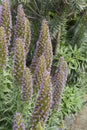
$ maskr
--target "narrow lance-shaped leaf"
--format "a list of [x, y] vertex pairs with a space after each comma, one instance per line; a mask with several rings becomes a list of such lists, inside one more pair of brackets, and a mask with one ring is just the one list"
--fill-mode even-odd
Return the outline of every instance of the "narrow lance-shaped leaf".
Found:
[[25, 51], [24, 44], [23, 40], [22, 40], [18, 38], [15, 40], [14, 47], [14, 71], [13, 71], [15, 83], [19, 85], [22, 85], [23, 74], [25, 67], [26, 63], [25, 56]]
[[16, 113], [14, 116], [14, 119], [13, 130], [25, 130], [24, 120], [23, 119], [20, 113]]
[[53, 98], [53, 105], [52, 105], [55, 110], [58, 110], [59, 108], [59, 106], [60, 104], [63, 91], [67, 78], [68, 74], [68, 66], [66, 62], [62, 56], [59, 61], [59, 65], [56, 73], [54, 76], [54, 80], [53, 83], [54, 87]]
[[49, 115], [50, 110], [52, 103], [52, 86], [49, 73], [47, 71], [43, 74], [45, 74], [43, 80], [42, 84], [41, 85], [38, 96], [35, 106], [34, 111], [32, 115], [32, 130], [36, 130], [37, 128], [37, 124], [40, 122], [43, 128], [45, 124]]
[[3, 27], [0, 27], [0, 70], [1, 72], [4, 68], [5, 69], [8, 57], [7, 58], [8, 54], [8, 48], [6, 40], [6, 36], [5, 31]]
[[10, 45], [11, 32], [12, 26], [12, 17], [10, 7], [10, 1], [8, 0], [3, 0], [2, 3], [2, 9], [1, 16], [0, 25], [3, 26], [6, 32], [7, 44]]
[[29, 69], [29, 68], [26, 67], [24, 70], [23, 76], [22, 89], [22, 97], [23, 101], [28, 101], [28, 102], [32, 99], [33, 93], [33, 82], [31, 73]]
[[36, 130], [43, 130], [43, 129], [40, 122], [37, 124], [37, 126]]

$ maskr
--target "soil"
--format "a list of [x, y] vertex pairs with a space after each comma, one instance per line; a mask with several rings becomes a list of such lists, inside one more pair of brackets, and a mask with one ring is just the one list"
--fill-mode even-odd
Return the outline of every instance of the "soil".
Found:
[[87, 130], [87, 106], [86, 104], [77, 116], [71, 129], [72, 130]]
[[71, 130], [87, 130], [87, 94], [85, 97], [85, 103], [82, 109], [79, 113], [75, 118], [74, 122], [71, 128]]

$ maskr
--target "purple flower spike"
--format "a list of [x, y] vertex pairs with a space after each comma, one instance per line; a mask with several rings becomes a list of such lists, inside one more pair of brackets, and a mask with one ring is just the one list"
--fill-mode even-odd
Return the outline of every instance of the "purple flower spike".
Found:
[[24, 38], [25, 44], [25, 46], [26, 56], [29, 51], [29, 48], [31, 40], [31, 32], [29, 20], [26, 18], [25, 19], [25, 40]]
[[2, 3], [2, 10], [0, 10], [1, 12], [0, 16], [1, 16], [0, 22], [0, 26], [3, 26], [6, 32], [6, 34], [7, 44], [10, 45], [11, 32], [12, 26], [12, 17], [10, 7], [10, 1], [8, 0], [3, 0]]
[[22, 97], [23, 101], [29, 101], [27, 102], [31, 101], [33, 94], [33, 85], [32, 76], [30, 71], [29, 68], [26, 67], [24, 71], [23, 76], [22, 89]]
[[3, 6], [1, 4], [0, 7], [0, 24], [1, 26], [2, 16], [2, 10]]
[[57, 71], [55, 75], [54, 76], [53, 83], [54, 87], [53, 98], [53, 103], [52, 107], [56, 110], [60, 109], [59, 108], [59, 107], [61, 100], [62, 95], [65, 84], [67, 80], [68, 72], [68, 66], [66, 62], [66, 60], [65, 62], [63, 57], [61, 57], [59, 61], [59, 66]]
[[17, 12], [17, 18], [15, 27], [14, 32], [14, 41], [16, 38], [20, 38], [24, 40], [25, 36], [25, 14], [21, 3], [18, 7]]
[[32, 116], [32, 130], [36, 130], [38, 122], [39, 123], [40, 122], [43, 128], [45, 124], [49, 115], [50, 110], [52, 103], [52, 86], [49, 73], [46, 71], [45, 70], [43, 81], [40, 87], [40, 90], [39, 91], [37, 100], [35, 106]]
[[51, 40], [49, 32], [49, 28], [46, 20], [44, 19], [42, 22], [42, 24], [39, 38], [36, 45], [36, 48], [33, 60], [32, 59], [31, 67], [33, 71], [34, 71], [36, 67], [38, 62], [38, 59], [43, 53], [46, 59], [46, 67], [49, 72], [50, 72], [51, 67], [52, 63], [53, 54], [52, 51], [52, 47]]
[[36, 83], [39, 89], [40, 89], [40, 86], [43, 81], [44, 76], [44, 72], [46, 72], [46, 61], [44, 55], [43, 55], [41, 56], [40, 57], [38, 63], [35, 70], [35, 85]]
[[22, 85], [23, 73], [25, 68], [26, 62], [25, 57], [25, 53], [24, 42], [19, 38], [15, 40], [14, 47], [14, 71], [13, 72], [14, 76], [15, 84], [20, 85]]
[[23, 119], [20, 113], [16, 113], [14, 116], [14, 119], [13, 130], [25, 130], [24, 120]]
[[8, 57], [8, 48], [7, 44], [5, 31], [3, 27], [0, 27], [0, 70], [1, 72], [4, 68], [5, 69]]

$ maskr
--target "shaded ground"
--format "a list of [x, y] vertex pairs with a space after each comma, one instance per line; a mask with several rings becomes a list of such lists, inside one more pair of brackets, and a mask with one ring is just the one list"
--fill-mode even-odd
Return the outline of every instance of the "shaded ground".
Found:
[[82, 110], [81, 110], [79, 114], [76, 118], [72, 127], [71, 130], [87, 130], [87, 105], [85, 105]]
[[[82, 109], [76, 117], [73, 124], [71, 128], [71, 130], [87, 130], [87, 102], [86, 103], [83, 107]], [[87, 95], [86, 95], [84, 100], [87, 101], [87, 96]]]

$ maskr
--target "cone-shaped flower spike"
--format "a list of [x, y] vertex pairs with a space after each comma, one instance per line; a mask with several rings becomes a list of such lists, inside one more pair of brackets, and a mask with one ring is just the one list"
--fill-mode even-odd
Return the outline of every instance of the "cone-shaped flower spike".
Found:
[[20, 85], [22, 85], [23, 74], [25, 67], [26, 63], [25, 58], [25, 53], [24, 42], [20, 39], [19, 38], [15, 40], [14, 47], [14, 70], [13, 75], [14, 73], [15, 84]]
[[38, 122], [39, 124], [39, 121], [44, 128], [44, 126], [47, 120], [49, 114], [50, 108], [52, 104], [52, 86], [49, 73], [46, 71], [44, 76], [43, 81], [42, 83], [39, 91], [37, 100], [35, 106], [34, 111], [32, 115], [32, 130], [36, 130], [37, 126]]
[[[47, 20], [46, 22], [45, 18], [42, 22], [41, 30], [40, 34], [39, 39], [36, 45], [36, 48], [34, 57], [32, 61], [31, 67], [34, 72], [35, 69], [39, 59], [38, 59], [44, 52], [44, 56], [46, 57], [47, 60], [49, 57], [52, 58], [52, 49], [51, 40], [49, 32], [49, 28], [47, 24]], [[52, 60], [49, 60], [49, 62], [47, 61], [48, 62], [47, 65], [47, 70], [49, 71], [52, 64]], [[49, 48], [47, 51], [46, 49], [49, 47]]]
[[0, 71], [2, 71], [6, 66], [7, 61], [8, 49], [6, 40], [6, 36], [5, 31], [3, 27], [0, 27]]
[[53, 98], [53, 108], [56, 110], [60, 109], [59, 108], [59, 107], [61, 100], [63, 89], [65, 85], [67, 79], [68, 73], [68, 66], [66, 62], [66, 60], [65, 62], [63, 57], [61, 57], [59, 61], [59, 66], [57, 71], [55, 75], [54, 76], [54, 84], [53, 82], [54, 87]]
[[0, 7], [0, 24], [1, 26], [2, 16], [2, 10], [3, 6], [1, 4]]
[[33, 93], [33, 85], [32, 76], [30, 71], [29, 68], [26, 67], [24, 71], [23, 76], [22, 89], [22, 97], [23, 101], [28, 101], [28, 102], [32, 99]]
[[11, 32], [12, 26], [12, 17], [10, 7], [10, 1], [8, 0], [3, 0], [2, 3], [2, 13], [1, 11], [2, 14], [1, 15], [0, 26], [3, 26], [6, 32], [7, 44], [10, 45]]
[[29, 20], [26, 18], [25, 19], [25, 47], [26, 55], [29, 51], [29, 49], [31, 38], [31, 32]]
[[40, 90], [40, 86], [43, 81], [44, 76], [44, 72], [46, 72], [46, 61], [44, 55], [42, 55], [41, 57], [40, 55], [39, 61], [36, 67], [35, 74], [35, 82], [37, 85]]
[[14, 116], [14, 119], [13, 130], [25, 130], [24, 120], [23, 119], [20, 113], [16, 113]]
[[48, 40], [48, 42], [44, 47], [44, 54], [46, 61], [46, 68], [49, 73], [51, 71], [51, 67], [53, 58], [52, 45], [50, 42], [52, 40]]
[[14, 41], [16, 38], [20, 38], [24, 40], [25, 36], [25, 14], [22, 6], [21, 3], [18, 7], [17, 12], [17, 18], [14, 32]]

